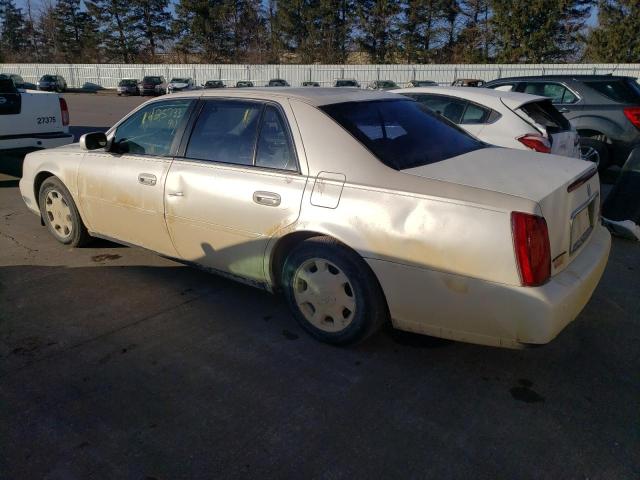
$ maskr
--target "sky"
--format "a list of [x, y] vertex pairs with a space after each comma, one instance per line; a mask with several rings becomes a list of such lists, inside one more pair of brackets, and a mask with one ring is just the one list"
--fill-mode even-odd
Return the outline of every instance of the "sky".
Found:
[[[587, 21], [587, 26], [591, 27], [595, 26], [597, 21], [597, 7], [592, 8], [592, 13], [590, 17]], [[17, 7], [23, 9], [26, 13], [26, 8], [27, 2], [26, 0], [14, 0]], [[31, 0], [32, 4], [32, 10], [33, 8], [36, 12], [41, 4], [41, 0]], [[172, 2], [172, 0], [169, 1]]]

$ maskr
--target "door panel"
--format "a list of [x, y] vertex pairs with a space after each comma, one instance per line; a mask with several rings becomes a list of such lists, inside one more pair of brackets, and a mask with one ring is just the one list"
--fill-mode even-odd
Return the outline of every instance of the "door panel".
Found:
[[[262, 282], [265, 278], [263, 258], [268, 241], [275, 232], [295, 222], [298, 217], [306, 178], [296, 173], [271, 172], [251, 167], [233, 167], [186, 160], [176, 160], [171, 167], [166, 185], [166, 216], [167, 224], [180, 258], [255, 281]], [[262, 204], [267, 194], [276, 194], [280, 200], [272, 205]]]
[[295, 222], [298, 217], [307, 177], [300, 174], [293, 142], [284, 111], [274, 105], [256, 101], [224, 99], [216, 99], [204, 102], [185, 150], [186, 158], [176, 158], [170, 168], [165, 187], [165, 210], [168, 229], [179, 256], [185, 260], [193, 262], [255, 282], [265, 281], [264, 255], [269, 239], [278, 231]]
[[135, 112], [116, 127], [111, 136], [110, 150], [91, 151], [86, 154], [79, 170], [78, 178], [80, 206], [90, 231], [123, 242], [142, 246], [166, 255], [177, 256], [170, 238], [164, 216], [164, 186], [173, 155], [180, 141], [184, 127], [194, 101], [184, 99], [153, 102]]
[[[172, 158], [152, 157], [144, 157], [132, 155], [118, 155], [107, 153], [90, 153], [86, 155], [79, 172], [79, 190], [81, 207], [89, 228], [92, 232], [128, 243], [142, 246], [166, 255], [176, 256], [164, 219], [163, 188]], [[139, 177], [148, 179], [143, 183]], [[151, 182], [155, 176], [155, 185]]]

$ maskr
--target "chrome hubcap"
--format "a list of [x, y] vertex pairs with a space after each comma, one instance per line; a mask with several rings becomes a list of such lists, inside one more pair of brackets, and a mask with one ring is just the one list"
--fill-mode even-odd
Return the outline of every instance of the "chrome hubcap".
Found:
[[49, 222], [52, 227], [55, 234], [60, 238], [64, 240], [69, 238], [72, 234], [73, 230], [73, 225], [70, 207], [69, 207], [61, 193], [56, 190], [50, 190], [47, 194], [45, 200], [45, 211]]
[[599, 166], [600, 158], [599, 152], [594, 148], [592, 147], [583, 147], [581, 150], [581, 155], [583, 160], [590, 161], [596, 164], [596, 166]]
[[347, 276], [332, 263], [320, 258], [313, 258], [304, 262], [296, 271], [293, 278], [293, 287], [295, 300], [304, 317], [315, 327], [326, 332], [338, 332], [345, 329], [353, 320], [356, 308], [356, 300], [354, 292]]

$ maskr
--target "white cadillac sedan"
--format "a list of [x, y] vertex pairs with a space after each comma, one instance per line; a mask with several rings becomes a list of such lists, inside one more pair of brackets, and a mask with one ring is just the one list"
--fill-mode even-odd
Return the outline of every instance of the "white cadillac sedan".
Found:
[[549, 98], [521, 93], [478, 88], [458, 87], [422, 87], [392, 90], [414, 99], [441, 115], [483, 141], [493, 145], [572, 157], [581, 158], [578, 133], [568, 120], [554, 107]]
[[582, 310], [594, 290], [607, 263], [611, 237], [599, 221], [599, 182], [595, 166], [582, 160], [488, 146], [436, 115], [417, 102], [395, 94], [351, 89], [207, 89], [154, 99], [137, 108], [107, 132], [86, 134], [77, 144], [27, 155], [20, 187], [25, 202], [60, 243], [79, 247], [95, 236], [139, 246], [271, 291], [282, 291], [295, 317], [310, 334], [326, 343], [343, 344], [363, 339], [388, 319], [399, 329], [480, 344], [514, 347], [550, 342]]

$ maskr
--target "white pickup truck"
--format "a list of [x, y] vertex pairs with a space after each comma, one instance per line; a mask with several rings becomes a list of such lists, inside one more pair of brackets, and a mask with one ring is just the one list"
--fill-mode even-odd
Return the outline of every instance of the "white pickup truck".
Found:
[[66, 101], [57, 94], [36, 91], [17, 89], [11, 79], [0, 79], [0, 152], [8, 150], [25, 152], [69, 144], [73, 142], [73, 135], [69, 133], [69, 114]]

